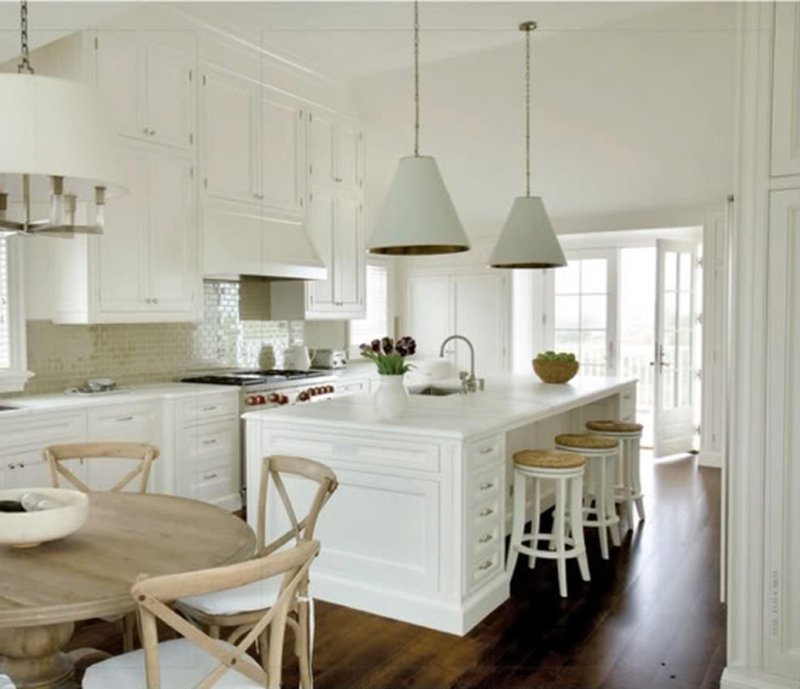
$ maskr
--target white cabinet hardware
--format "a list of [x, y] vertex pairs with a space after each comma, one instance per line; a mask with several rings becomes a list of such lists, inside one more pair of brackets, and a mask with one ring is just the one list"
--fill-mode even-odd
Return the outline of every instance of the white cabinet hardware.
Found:
[[481, 517], [485, 517], [490, 515], [494, 513], [494, 509], [490, 508], [484, 508], [479, 512], [479, 516]]
[[487, 559], [480, 564], [478, 568], [480, 570], [485, 570], [489, 569], [492, 565], [493, 563], [491, 559]]

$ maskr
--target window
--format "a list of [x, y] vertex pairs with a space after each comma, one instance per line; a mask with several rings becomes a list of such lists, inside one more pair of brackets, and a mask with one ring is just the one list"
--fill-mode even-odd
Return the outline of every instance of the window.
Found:
[[614, 361], [611, 352], [615, 329], [613, 322], [615, 315], [613, 296], [615, 292], [612, 284], [615, 274], [613, 251], [609, 256], [601, 253], [590, 255], [582, 253], [578, 256], [571, 256], [566, 267], [555, 270], [554, 301], [554, 350], [574, 353], [580, 362], [582, 371], [586, 375], [609, 375], [614, 373]]
[[21, 391], [26, 381], [30, 376], [26, 370], [24, 320], [22, 312], [22, 294], [20, 282], [20, 272], [16, 269], [23, 255], [15, 243], [21, 240], [12, 240], [0, 236], [0, 392]]
[[383, 263], [369, 262], [366, 267], [366, 314], [364, 319], [356, 319], [349, 321], [349, 333], [350, 353], [351, 357], [358, 355], [360, 344], [371, 341], [373, 339], [392, 335], [392, 329], [389, 322], [389, 273], [387, 265]]

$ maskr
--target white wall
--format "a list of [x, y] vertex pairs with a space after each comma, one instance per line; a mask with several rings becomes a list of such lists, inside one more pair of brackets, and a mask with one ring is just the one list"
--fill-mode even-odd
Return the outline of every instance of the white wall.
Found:
[[[677, 226], [701, 223], [708, 207], [721, 207], [732, 186], [732, 163], [735, 35], [733, 6], [720, 3], [700, 14], [683, 15], [694, 10], [678, 4], [659, 12], [646, 27], [543, 32], [535, 36], [533, 59], [533, 156], [534, 193], [542, 194], [558, 232]], [[457, 208], [470, 234], [497, 233], [515, 195], [522, 193], [524, 180], [523, 115], [523, 40], [520, 33], [518, 44], [423, 65], [421, 89], [422, 153], [436, 156]], [[354, 84], [358, 107], [367, 127], [368, 229], [385, 194], [398, 157], [412, 152], [411, 71], [407, 70], [362, 78]], [[435, 42], [436, 34], [423, 34], [423, 58], [426, 42]]]

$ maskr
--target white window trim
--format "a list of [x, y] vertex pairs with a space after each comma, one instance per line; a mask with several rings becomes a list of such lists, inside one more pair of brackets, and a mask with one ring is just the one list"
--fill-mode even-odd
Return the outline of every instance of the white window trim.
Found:
[[28, 240], [18, 237], [8, 237], [8, 267], [9, 323], [9, 331], [10, 337], [9, 346], [11, 365], [10, 369], [0, 370], [0, 393], [22, 391], [26, 383], [34, 374], [27, 370], [26, 324], [24, 310], [23, 269], [23, 242]]
[[[399, 335], [394, 332], [396, 328], [396, 314], [394, 306], [395, 285], [394, 264], [393, 260], [387, 257], [378, 255], [369, 255], [366, 261], [366, 266], [370, 265], [384, 268], [387, 272], [387, 297], [386, 312], [388, 331], [386, 334], [391, 337], [398, 337]], [[355, 361], [360, 359], [360, 354], [359, 347], [361, 343], [355, 343], [351, 341], [351, 333], [349, 320], [346, 329], [346, 350], [348, 355], [348, 359]]]

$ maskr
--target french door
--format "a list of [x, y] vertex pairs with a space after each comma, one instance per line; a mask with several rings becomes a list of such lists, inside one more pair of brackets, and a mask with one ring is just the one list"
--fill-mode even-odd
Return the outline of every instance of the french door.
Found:
[[657, 239], [655, 347], [653, 363], [654, 371], [654, 455], [660, 457], [692, 450], [695, 427], [693, 415], [695, 390], [694, 340], [695, 330], [696, 244]]

